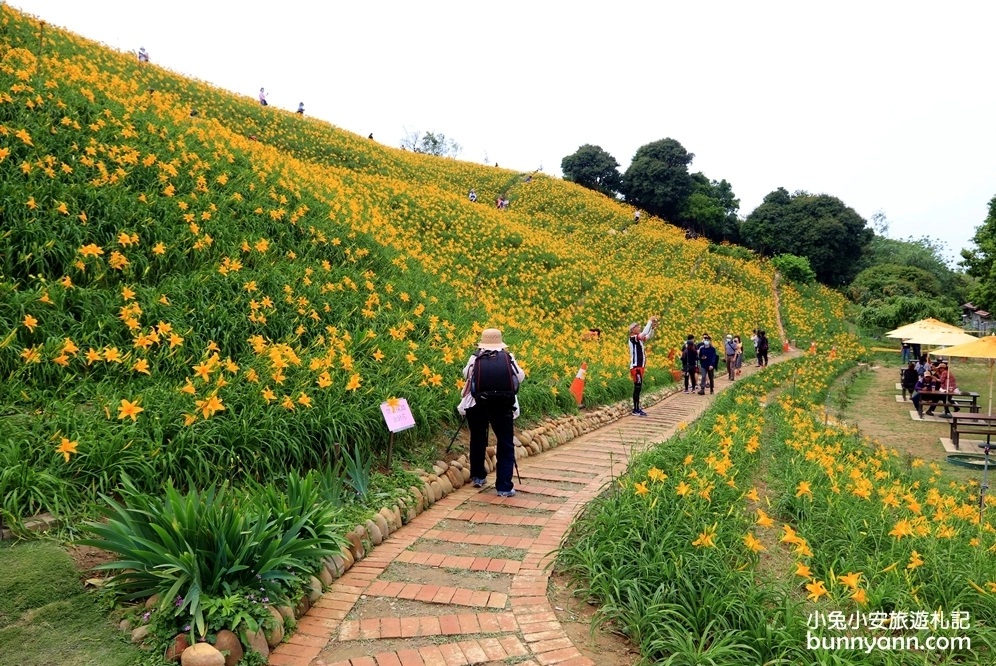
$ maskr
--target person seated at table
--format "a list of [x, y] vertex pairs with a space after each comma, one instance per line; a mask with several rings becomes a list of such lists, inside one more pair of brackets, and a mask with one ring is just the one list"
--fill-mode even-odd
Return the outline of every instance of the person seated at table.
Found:
[[[947, 362], [942, 360], [937, 363], [937, 376], [938, 390], [945, 393], [956, 394], [960, 394], [955, 377], [949, 370]], [[947, 399], [945, 401], [943, 418], [951, 418], [950, 410]], [[932, 415], [935, 407], [931, 407], [927, 412], [928, 415]], [[954, 406], [955, 412], [960, 411], [960, 407]]]
[[927, 371], [916, 383], [914, 387], [914, 391], [911, 396], [911, 400], [919, 416], [923, 418], [923, 411], [921, 406], [922, 392], [936, 390], [939, 386], [936, 380], [930, 371]]
[[915, 366], [916, 372], [917, 370], [918, 377], [922, 377], [925, 372], [932, 370], [931, 365], [926, 354], [924, 354], [919, 357], [919, 360]]
[[903, 400], [905, 401], [907, 392], [912, 396], [915, 389], [915, 386], [920, 377], [915, 367], [914, 363], [910, 361], [902, 373], [901, 384]]

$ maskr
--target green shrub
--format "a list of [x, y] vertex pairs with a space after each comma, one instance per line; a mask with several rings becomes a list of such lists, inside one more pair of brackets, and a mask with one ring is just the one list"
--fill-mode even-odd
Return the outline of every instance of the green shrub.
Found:
[[160, 612], [173, 614], [179, 627], [187, 623], [202, 637], [209, 631], [207, 611], [215, 608], [216, 600], [243, 595], [265, 603], [286, 600], [288, 592], [314, 571], [316, 559], [334, 554], [340, 542], [321, 521], [331, 516], [326, 504], [307, 504], [316, 498], [314, 483], [295, 482], [291, 496], [270, 490], [254, 502], [239, 497], [224, 485], [183, 494], [168, 483], [165, 500], [151, 497], [137, 491], [129, 479], [122, 487], [122, 504], [107, 496], [106, 522], [89, 523], [89, 529], [99, 537], [82, 542], [114, 553], [121, 559], [97, 568], [119, 572], [110, 580], [110, 589], [128, 599], [138, 599], [160, 594]]
[[804, 284], [811, 284], [816, 281], [816, 275], [811, 266], [807, 258], [789, 254], [781, 254], [772, 258], [771, 262], [783, 277], [791, 281]]

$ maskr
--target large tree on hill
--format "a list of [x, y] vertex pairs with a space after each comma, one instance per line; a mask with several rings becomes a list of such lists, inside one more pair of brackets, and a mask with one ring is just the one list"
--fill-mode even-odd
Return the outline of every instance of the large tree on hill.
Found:
[[454, 140], [445, 136], [445, 134], [430, 131], [423, 133], [418, 130], [406, 131], [405, 135], [401, 140], [401, 147], [416, 152], [439, 156], [456, 158], [462, 152], [462, 147]]
[[844, 286], [852, 280], [860, 268], [860, 260], [864, 249], [874, 236], [863, 218], [837, 198], [829, 195], [813, 195], [806, 192], [797, 192], [791, 195], [782, 187], [766, 196], [762, 204], [749, 215], [740, 227], [741, 236], [747, 246], [765, 255], [793, 254], [807, 258], [820, 281], [831, 286]]
[[733, 192], [732, 187], [725, 179], [720, 181], [710, 181], [701, 171], [691, 175], [693, 186], [692, 192], [685, 202], [680, 215], [680, 219], [683, 225], [694, 230], [710, 239], [718, 242], [725, 241], [738, 244], [740, 238], [738, 213], [740, 202]]
[[618, 170], [619, 164], [614, 157], [599, 146], [584, 144], [574, 154], [564, 157], [561, 163], [561, 168], [565, 179], [576, 183], [584, 187], [612, 196], [619, 192], [621, 185], [621, 176]]
[[976, 247], [969, 249], [963, 249], [961, 253], [962, 259], [960, 264], [966, 268], [968, 275], [978, 279], [978, 283], [971, 293], [971, 298], [974, 305], [988, 311], [992, 311], [996, 306], [996, 195], [988, 203], [988, 215], [982, 224], [978, 227], [972, 240]]
[[627, 202], [673, 223], [678, 222], [686, 201], [693, 191], [694, 183], [687, 167], [695, 157], [678, 142], [670, 137], [642, 146], [638, 149], [623, 177], [623, 191]]

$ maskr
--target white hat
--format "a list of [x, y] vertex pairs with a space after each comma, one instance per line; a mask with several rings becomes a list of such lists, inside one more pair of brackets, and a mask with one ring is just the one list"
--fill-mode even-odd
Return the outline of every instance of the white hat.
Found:
[[492, 328], [482, 330], [481, 339], [477, 346], [479, 349], [488, 350], [501, 350], [508, 347], [502, 340], [502, 334], [500, 330]]

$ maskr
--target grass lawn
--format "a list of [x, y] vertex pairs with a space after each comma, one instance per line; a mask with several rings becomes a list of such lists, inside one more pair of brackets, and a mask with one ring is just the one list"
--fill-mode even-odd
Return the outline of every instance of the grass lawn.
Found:
[[127, 641], [127, 635], [113, 627], [95, 594], [85, 592], [80, 580], [80, 575], [68, 554], [58, 545], [45, 542], [24, 542], [14, 545], [0, 545], [0, 666], [123, 666], [138, 663], [146, 655]]
[[[939, 465], [945, 474], [958, 481], [978, 480], [982, 477], [980, 472], [948, 464], [939, 438], [949, 436], [949, 424], [914, 421], [909, 414], [913, 407], [911, 402], [899, 403], [894, 396], [902, 394], [895, 386], [899, 376], [899, 354], [890, 357], [880, 356], [874, 360], [873, 369], [858, 373], [849, 391], [850, 399], [842, 414], [843, 419], [858, 426], [863, 433], [885, 446]], [[985, 362], [955, 359], [950, 364], [959, 386], [964, 391], [979, 392], [982, 413], [987, 411], [989, 391], [989, 369]], [[974, 452], [963, 446], [966, 452]]]

